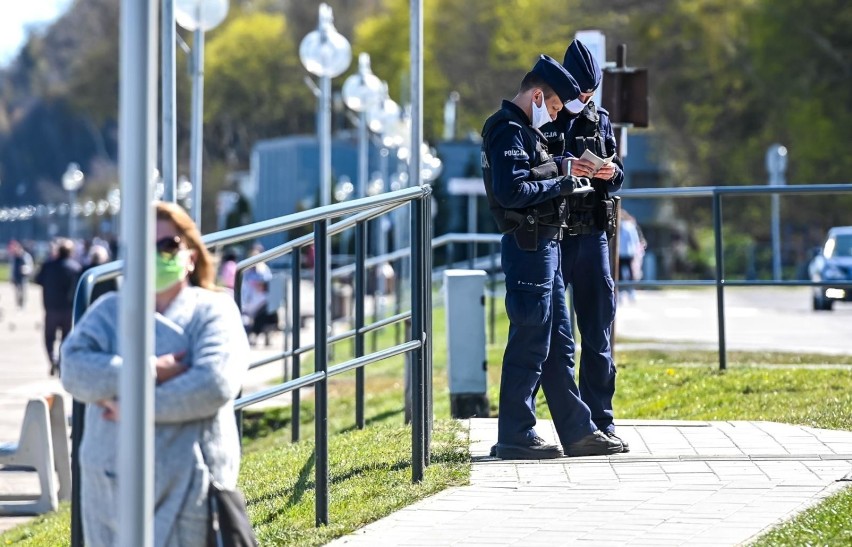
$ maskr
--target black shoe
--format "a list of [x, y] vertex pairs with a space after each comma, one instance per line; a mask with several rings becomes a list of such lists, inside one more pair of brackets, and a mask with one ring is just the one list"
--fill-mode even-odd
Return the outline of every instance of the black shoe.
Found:
[[496, 443], [490, 447], [489, 456], [492, 457], [496, 457], [497, 455], [497, 445]]
[[536, 436], [531, 440], [529, 444], [514, 444], [498, 443], [495, 446], [495, 456], [504, 460], [532, 460], [553, 459], [561, 457], [563, 454], [562, 449], [557, 445], [548, 443], [540, 437]]
[[622, 443], [616, 438], [611, 438], [598, 429], [596, 431], [565, 447], [566, 455], [570, 457], [605, 455], [620, 453], [623, 449]]
[[622, 452], [629, 452], [629, 447], [628, 443], [619, 437], [613, 432], [609, 431], [604, 431], [604, 434], [611, 439], [619, 441], [622, 445]]

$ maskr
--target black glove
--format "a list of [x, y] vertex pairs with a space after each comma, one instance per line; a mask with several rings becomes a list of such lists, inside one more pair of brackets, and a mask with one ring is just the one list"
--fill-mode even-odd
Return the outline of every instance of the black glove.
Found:
[[576, 190], [580, 190], [592, 187], [589, 179], [585, 177], [564, 176], [560, 183], [560, 196], [567, 196], [573, 194]]

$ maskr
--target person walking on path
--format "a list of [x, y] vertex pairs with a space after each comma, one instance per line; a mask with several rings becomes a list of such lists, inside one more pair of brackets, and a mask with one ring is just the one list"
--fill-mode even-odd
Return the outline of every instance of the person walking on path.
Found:
[[[151, 359], [155, 412], [154, 546], [159, 547], [201, 547], [207, 545], [208, 509], [208, 486], [212, 478], [226, 488], [235, 489], [240, 463], [240, 443], [232, 405], [246, 376], [250, 352], [238, 309], [230, 294], [215, 287], [215, 266], [192, 219], [175, 203], [156, 204], [155, 354]], [[92, 547], [110, 547], [116, 544], [118, 523], [117, 506], [117, 426], [121, 404], [117, 399], [121, 365], [118, 317], [121, 296], [113, 291], [96, 301], [78, 322], [62, 348], [63, 362], [62, 385], [76, 399], [88, 405], [85, 414], [85, 432], [80, 450], [82, 513], [85, 545]]]
[[500, 109], [487, 120], [482, 131], [482, 164], [485, 187], [490, 209], [503, 236], [501, 243], [501, 259], [506, 278], [506, 308], [510, 326], [501, 372], [497, 443], [493, 451], [500, 459], [549, 459], [561, 457], [563, 449], [547, 442], [536, 433], [535, 394], [540, 386], [543, 390], [563, 448], [571, 456], [599, 455], [620, 452], [623, 444], [601, 433], [592, 421], [589, 409], [580, 397], [569, 358], [570, 327], [560, 266], [561, 256], [559, 241], [562, 235], [565, 210], [564, 197], [574, 192], [577, 179], [562, 174], [571, 168], [568, 164], [558, 165], [547, 152], [545, 138], [538, 129], [553, 119], [566, 102], [578, 98], [580, 89], [565, 68], [549, 56], [542, 55], [531, 71], [525, 77], [512, 101], [504, 100]]
[[[50, 376], [60, 372], [60, 354], [55, 346], [57, 342], [61, 344], [71, 330], [74, 298], [76, 288], [82, 268], [78, 262], [71, 257], [74, 250], [74, 243], [68, 239], [60, 239], [56, 244], [56, 255], [43, 264], [35, 279], [36, 283], [42, 287], [43, 303], [45, 312], [44, 327], [44, 338], [47, 355], [50, 362]], [[60, 334], [57, 340], [57, 330]]]
[[11, 280], [15, 289], [16, 304], [19, 310], [24, 308], [26, 304], [26, 296], [29, 280], [33, 273], [34, 269], [33, 261], [32, 257], [18, 241], [12, 240], [9, 244], [8, 248], [10, 256], [11, 268]]

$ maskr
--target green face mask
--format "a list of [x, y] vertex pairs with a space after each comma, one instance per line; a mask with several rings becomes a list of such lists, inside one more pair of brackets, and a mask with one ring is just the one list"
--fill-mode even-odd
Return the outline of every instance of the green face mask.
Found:
[[190, 260], [190, 252], [187, 250], [181, 250], [173, 255], [167, 254], [157, 253], [156, 257], [155, 268], [156, 275], [155, 284], [155, 289], [157, 293], [165, 291], [186, 278]]

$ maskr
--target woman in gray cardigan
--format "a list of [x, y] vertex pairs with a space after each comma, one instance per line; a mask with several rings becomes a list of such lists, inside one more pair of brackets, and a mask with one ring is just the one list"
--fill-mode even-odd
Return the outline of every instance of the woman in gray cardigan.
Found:
[[[208, 516], [207, 491], [210, 476], [227, 488], [235, 488], [239, 469], [240, 447], [232, 403], [239, 390], [249, 363], [249, 349], [239, 310], [227, 293], [214, 290], [215, 268], [192, 220], [179, 206], [169, 203], [157, 203], [156, 313], [155, 340], [156, 359], [152, 359], [152, 375], [156, 374], [155, 403], [155, 546], [180, 547], [205, 545]], [[119, 403], [117, 399], [120, 364], [117, 323], [120, 297], [115, 292], [98, 300], [77, 323], [62, 347], [62, 385], [76, 399], [87, 404], [85, 431], [80, 451], [82, 510], [85, 542], [88, 547], [114, 546], [117, 538], [117, 504], [116, 467]]]

